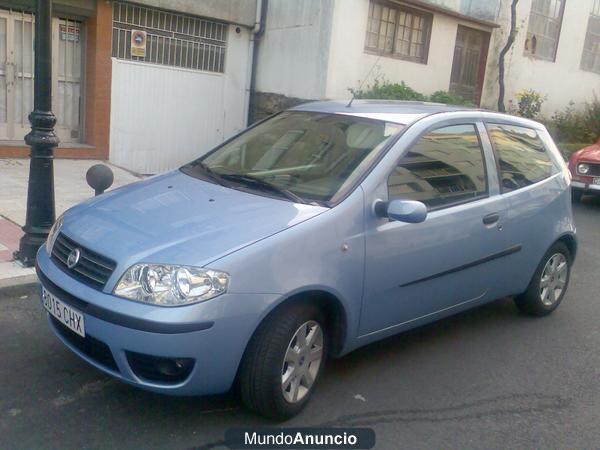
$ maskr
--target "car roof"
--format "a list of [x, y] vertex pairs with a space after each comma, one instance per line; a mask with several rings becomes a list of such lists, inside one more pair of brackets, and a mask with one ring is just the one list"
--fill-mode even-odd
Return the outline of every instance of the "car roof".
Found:
[[410, 101], [382, 100], [353, 100], [349, 107], [349, 101], [320, 101], [305, 103], [289, 109], [291, 111], [319, 112], [333, 114], [341, 114], [378, 120], [406, 125], [412, 124], [422, 118], [433, 114], [457, 112], [474, 113], [481, 114], [482, 118], [493, 119], [499, 119], [505, 122], [537, 128], [543, 128], [543, 125], [528, 119], [486, 110], [460, 105], [450, 105], [438, 103]]
[[349, 101], [320, 101], [307, 103], [291, 108], [291, 110], [329, 113], [349, 115], [393, 122], [403, 124], [408, 124], [428, 115], [437, 113], [473, 110], [473, 108], [436, 103], [409, 101], [379, 100], [355, 100], [348, 106]]

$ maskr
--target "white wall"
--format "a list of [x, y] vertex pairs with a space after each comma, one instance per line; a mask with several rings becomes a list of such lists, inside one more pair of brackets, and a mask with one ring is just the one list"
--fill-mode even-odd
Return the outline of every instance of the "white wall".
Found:
[[357, 88], [364, 81], [372, 67], [376, 66], [362, 88], [372, 84], [376, 76], [391, 82], [405, 81], [410, 87], [424, 94], [430, 94], [438, 90], [449, 90], [450, 79], [458, 24], [474, 28], [490, 31], [471, 23], [438, 13], [433, 16], [432, 32], [427, 65], [384, 56], [380, 58], [376, 55], [365, 53], [364, 48], [368, 17], [369, 0], [336, 0], [326, 88], [326, 97], [340, 99], [351, 97], [347, 88]]
[[110, 159], [114, 164], [139, 173], [155, 173], [175, 168], [203, 154], [224, 140], [245, 127], [247, 115], [245, 100], [247, 86], [249, 31], [243, 28], [240, 34], [235, 33], [235, 26], [230, 26], [224, 74], [211, 73], [173, 67], [112, 59], [111, 121], [110, 132]]
[[198, 16], [202, 16], [237, 24], [242, 24], [248, 26], [254, 26], [256, 15], [256, 0], [153, 0], [135, 0], [135, 3], [163, 9], [185, 13]]
[[[533, 89], [548, 96], [541, 112], [549, 118], [557, 109], [563, 109], [571, 100], [580, 103], [591, 99], [594, 91], [600, 96], [600, 74], [581, 70], [580, 65], [589, 16], [593, 0], [566, 1], [565, 9], [557, 53], [556, 62], [551, 62], [524, 55], [524, 49], [532, 0], [520, 0], [517, 10], [517, 24], [519, 31], [512, 49], [506, 56], [506, 92], [505, 103], [508, 109], [510, 99], [517, 105], [515, 93], [527, 89]], [[489, 57], [482, 106], [496, 109], [498, 94], [498, 80], [497, 57]], [[498, 54], [507, 39], [510, 6], [508, 1], [503, 1], [499, 19], [503, 29], [496, 32], [491, 44], [490, 55]]]
[[333, 0], [269, 0], [268, 6], [265, 32], [260, 42], [256, 86], [257, 91], [274, 93], [306, 99], [316, 99], [323, 98], [325, 91], [325, 79], [327, 71]]

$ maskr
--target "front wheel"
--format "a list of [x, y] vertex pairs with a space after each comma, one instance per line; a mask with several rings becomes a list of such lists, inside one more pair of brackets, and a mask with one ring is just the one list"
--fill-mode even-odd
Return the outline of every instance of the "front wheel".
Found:
[[537, 316], [543, 316], [549, 314], [555, 310], [563, 299], [567, 289], [570, 278], [571, 262], [571, 255], [565, 244], [561, 242], [556, 242], [548, 251], [542, 259], [531, 281], [527, 291], [515, 298], [515, 302], [518, 308], [524, 313]]
[[246, 406], [262, 415], [275, 420], [285, 420], [299, 413], [307, 403], [323, 368], [327, 352], [327, 337], [323, 315], [314, 305], [302, 303], [283, 307], [265, 320], [251, 340], [243, 360], [240, 375], [240, 388], [242, 399]]
[[572, 188], [571, 192], [572, 198], [572, 202], [575, 203], [580, 203], [583, 196], [583, 191], [579, 189], [574, 189]]

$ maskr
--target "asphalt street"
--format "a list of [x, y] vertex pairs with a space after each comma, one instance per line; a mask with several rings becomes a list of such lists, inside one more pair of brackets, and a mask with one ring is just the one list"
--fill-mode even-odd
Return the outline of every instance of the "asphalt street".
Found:
[[[568, 294], [560, 308], [550, 317], [534, 319], [519, 314], [510, 299], [504, 299], [480, 308], [363, 348], [341, 359], [328, 362], [327, 370], [310, 404], [302, 414], [285, 424], [291, 426], [368, 426], [376, 430], [377, 448], [452, 449], [502, 449], [511, 448], [600, 449], [600, 199], [588, 198], [575, 208], [580, 244]], [[0, 449], [54, 449], [221, 448], [225, 429], [236, 426], [264, 426], [270, 423], [245, 411], [234, 394], [205, 398], [173, 398], [141, 391], [107, 377], [72, 354], [50, 333], [34, 288], [0, 297]]]

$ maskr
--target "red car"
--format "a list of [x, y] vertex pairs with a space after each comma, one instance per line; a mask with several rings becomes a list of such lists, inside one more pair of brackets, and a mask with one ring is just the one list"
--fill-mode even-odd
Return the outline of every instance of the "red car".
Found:
[[580, 150], [572, 154], [569, 163], [569, 167], [572, 177], [571, 187], [572, 189], [572, 197], [574, 202], [579, 202], [584, 194], [595, 194], [600, 195], [600, 137], [595, 144]]

